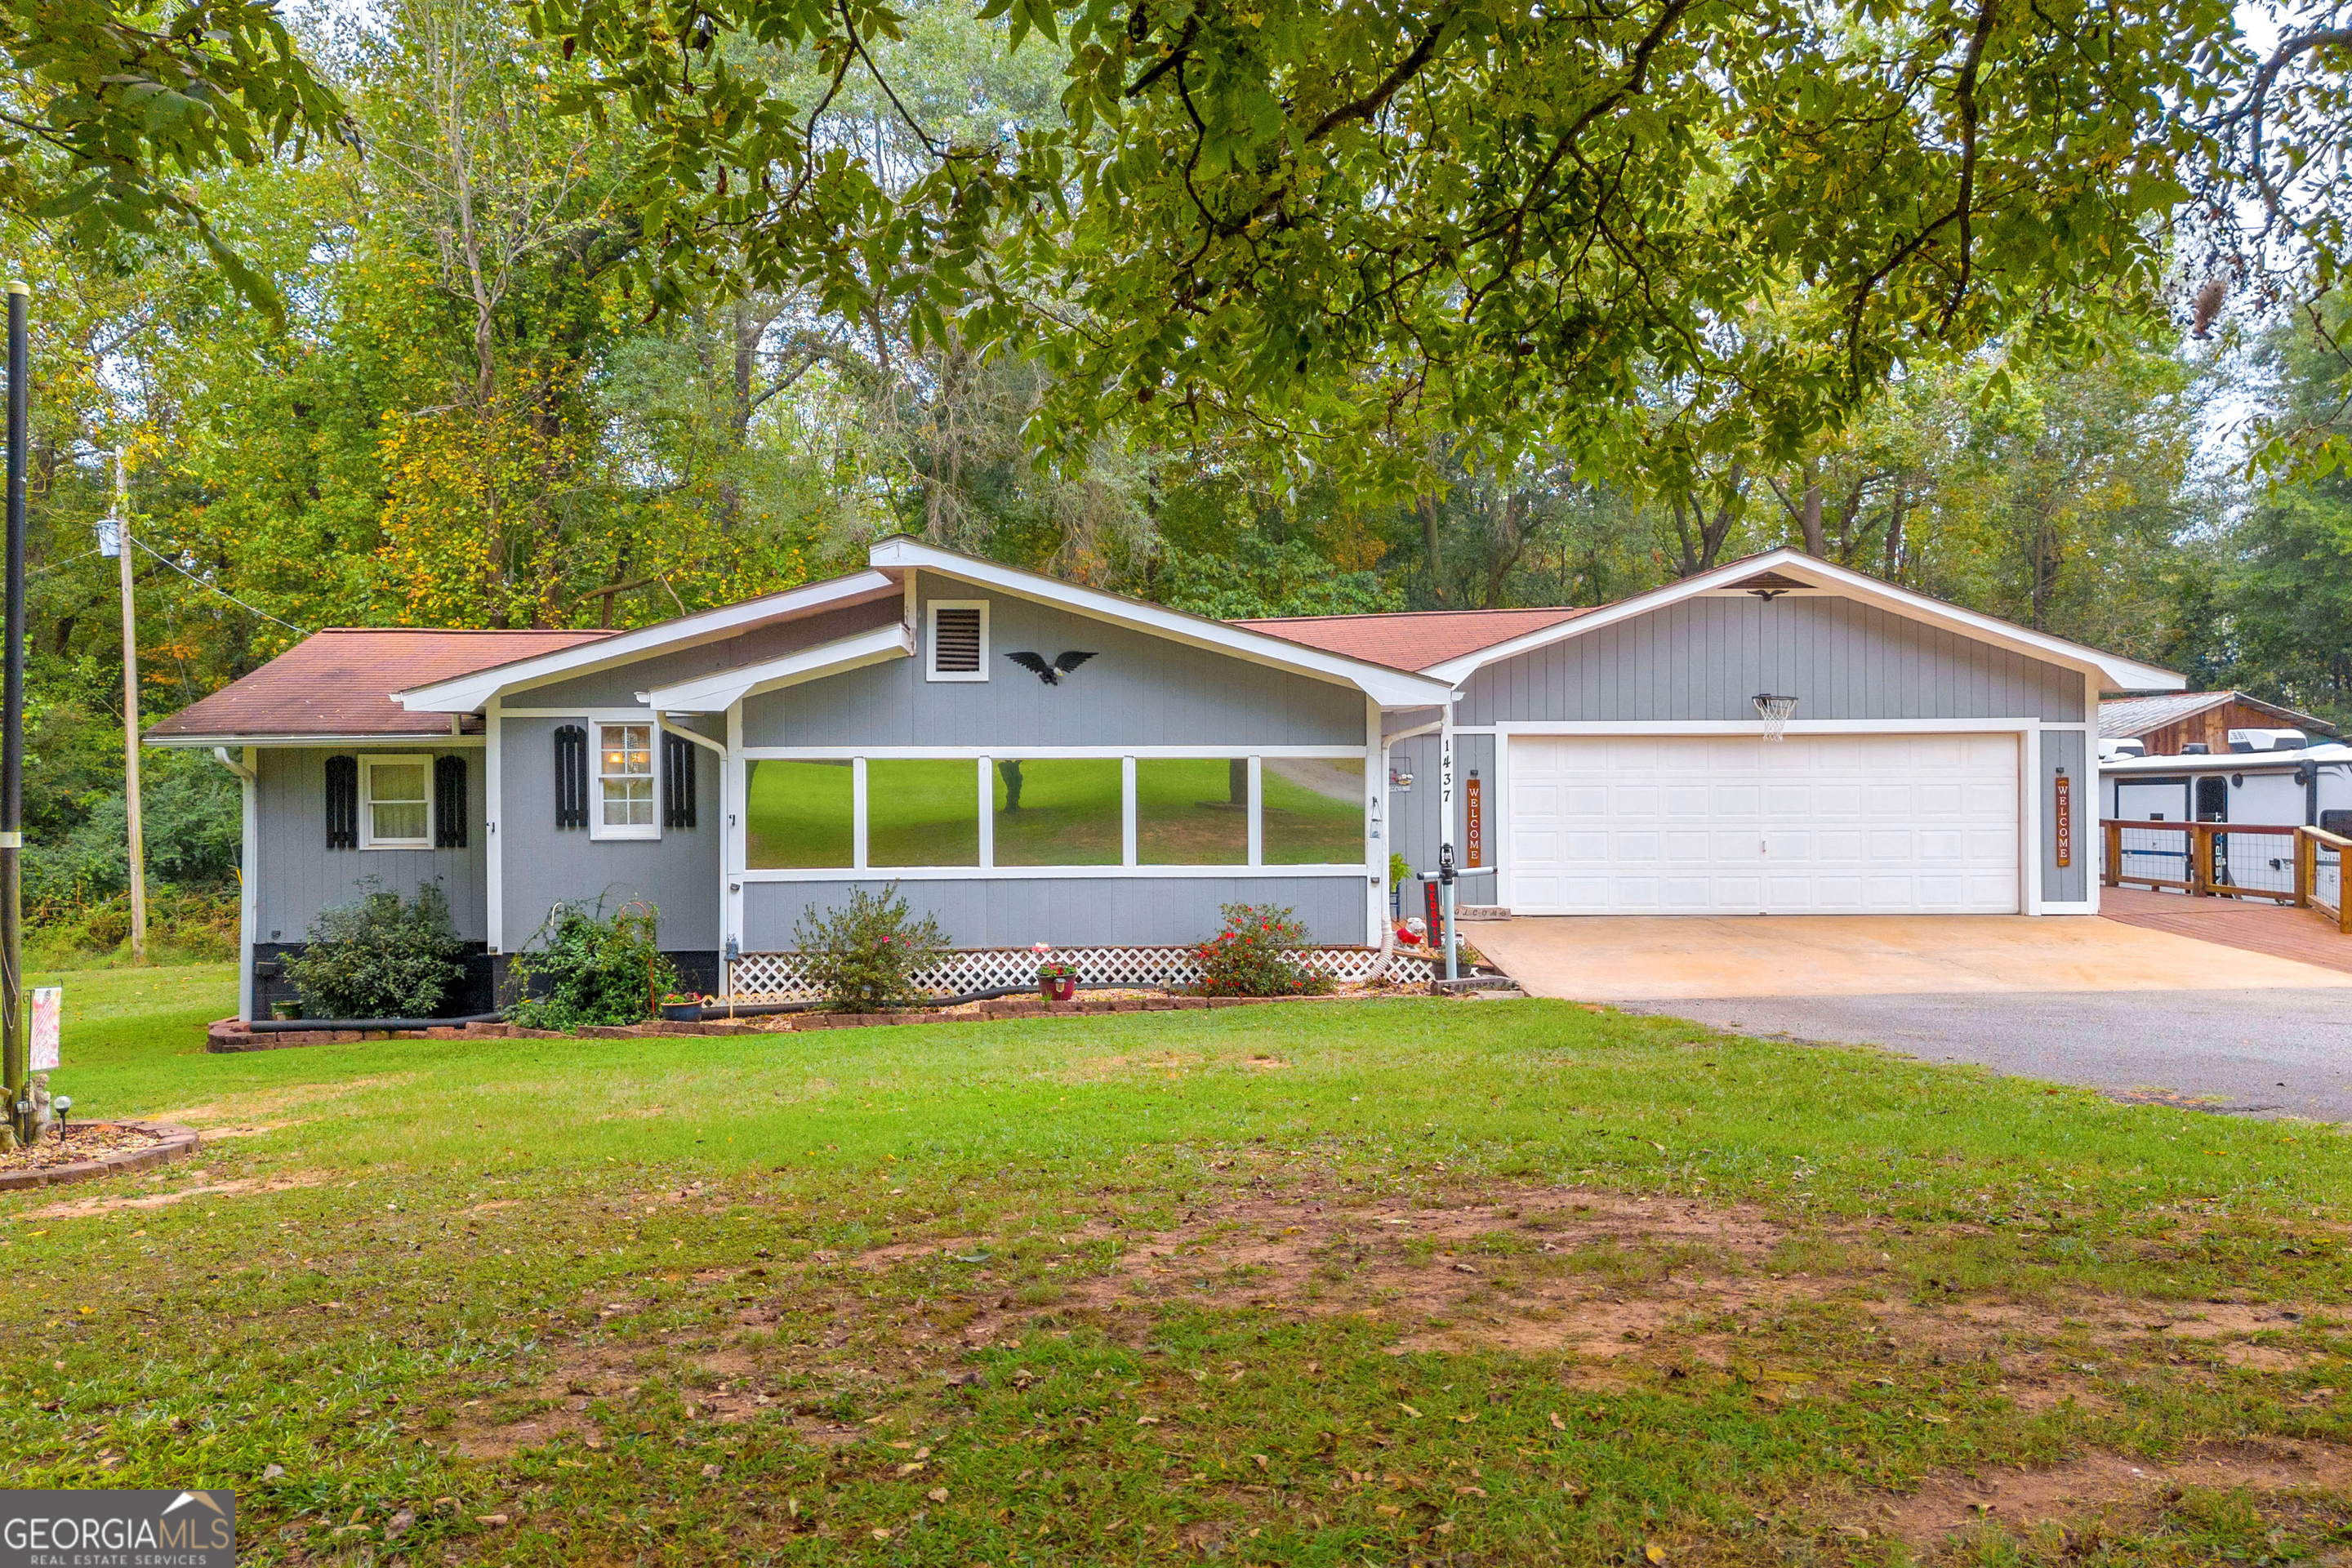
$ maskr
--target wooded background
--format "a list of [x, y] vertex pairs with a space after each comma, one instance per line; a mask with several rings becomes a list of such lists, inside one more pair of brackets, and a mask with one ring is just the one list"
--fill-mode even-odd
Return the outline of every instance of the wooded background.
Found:
[[[106, 939], [122, 876], [117, 568], [97, 550], [116, 446], [130, 451], [145, 721], [203, 696], [323, 626], [636, 626], [852, 568], [890, 531], [1218, 617], [1601, 603], [1780, 543], [2007, 618], [2336, 719], [2352, 719], [2352, 483], [2338, 466], [2347, 382], [2327, 245], [2281, 242], [2262, 225], [2264, 186], [2176, 167], [2106, 235], [2021, 174], [1992, 191], [1994, 85], [2057, 72], [2029, 26], [1988, 5], [1918, 17], [1943, 28], [1920, 145], [1951, 153], [1962, 236], [1948, 302], [1904, 305], [1872, 338], [1836, 292], [1836, 257], [1775, 251], [1787, 290], [1696, 270], [1766, 167], [1696, 151], [1621, 251], [1615, 297], [1553, 321], [1524, 299], [1495, 327], [1481, 284], [1332, 300], [1371, 242], [1354, 235], [1302, 305], [1297, 250], [1210, 276], [1281, 200], [1210, 181], [1305, 180], [1246, 141], [1266, 109], [1201, 64], [1230, 15], [1191, 5], [1148, 13], [772, 5], [692, 12], [621, 38], [593, 10], [524, 12], [484, 0], [396, 0], [287, 40], [298, 79], [244, 79], [257, 127], [244, 148], [170, 150], [152, 98], [121, 153], [39, 127], [114, 126], [120, 89], [61, 86], [59, 5], [16, 0], [0, 172], [8, 268], [35, 284], [28, 900]], [[1321, 115], [1326, 179], [1348, 156], [1411, 161], [1332, 127], [1354, 113], [1371, 136], [1481, 132], [1518, 116], [1444, 30], [1402, 16], [1349, 47], [1420, 78]], [[218, 890], [232, 880], [237, 826], [229, 779], [205, 758], [152, 763], [147, 837], [164, 883]], [[2144, 255], [2066, 289], [2042, 273], [1980, 307], [1982, 279], [2026, 275], [1997, 248], [2002, 201], [2093, 259], [2145, 238]], [[1624, 12], [1612, 68], [1707, 87], [1727, 23], [1669, 59], [1696, 10]], [[2147, 78], [2210, 116], [2182, 131], [2151, 111], [2137, 146], [2228, 145], [2261, 56], [2242, 49], [2199, 89]], [[709, 155], [636, 68], [677, 58], [709, 114], [784, 140]], [[2332, 11], [2308, 17], [2305, 121], [2334, 113]], [[157, 11], [150, 33], [94, 34], [88, 62], [191, 49]], [[1797, 137], [1801, 106], [1772, 120], [1774, 171], [1836, 167]], [[1881, 202], [1892, 166], [1826, 176], [1809, 202]], [[915, 211], [931, 213], [925, 288], [890, 285]], [[2137, 177], [2126, 147], [2063, 199], [2108, 201]], [[1038, 194], [1050, 156], [1113, 151], [1066, 182], [1071, 205]], [[1150, 179], [1203, 238], [1139, 225]], [[1138, 334], [1170, 297], [1193, 310], [1187, 342]], [[1639, 297], [1670, 273], [1696, 305], [1649, 320]], [[845, 167], [866, 183], [833, 210], [810, 195]], [[1390, 224], [1424, 196], [1394, 192], [1357, 206]], [[2225, 18], [2178, 5], [2148, 14], [2176, 30]], [[974, 258], [942, 262], [942, 237], [978, 232]], [[2204, 200], [2203, 228], [2146, 216]], [[1591, 347], [1631, 321], [1653, 347]], [[1255, 313], [1217, 360], [1234, 300]], [[1591, 233], [1622, 233], [1597, 196]], [[1634, 127], [1629, 150], [1679, 134]]]

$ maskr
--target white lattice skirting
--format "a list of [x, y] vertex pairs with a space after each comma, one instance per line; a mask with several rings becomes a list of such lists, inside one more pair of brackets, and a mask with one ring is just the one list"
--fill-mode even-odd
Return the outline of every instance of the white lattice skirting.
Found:
[[[1202, 975], [1194, 949], [1187, 946], [1058, 948], [1050, 957], [1076, 966], [1082, 985], [1185, 986], [1197, 984]], [[1040, 954], [1024, 947], [954, 952], [941, 963], [916, 975], [917, 984], [934, 995], [950, 995], [1035, 984]], [[1304, 949], [1292, 961], [1343, 984], [1366, 982], [1383, 975], [1393, 984], [1426, 985], [1434, 972], [1427, 955], [1394, 950], [1385, 956], [1376, 948], [1342, 946]], [[735, 1001], [802, 1001], [820, 994], [803, 973], [798, 952], [742, 953], [727, 971]]]

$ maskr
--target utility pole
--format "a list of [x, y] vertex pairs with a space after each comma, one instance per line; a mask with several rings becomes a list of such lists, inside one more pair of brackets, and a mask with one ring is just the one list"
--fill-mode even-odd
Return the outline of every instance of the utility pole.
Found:
[[144, 879], [140, 757], [140, 692], [137, 663], [130, 504], [126, 449], [119, 445], [115, 453], [115, 545], [120, 563], [124, 705], [124, 737], [131, 951], [134, 963], [146, 962], [147, 917]]
[[[8, 322], [6, 416], [5, 676], [0, 676], [0, 1077], [12, 1114], [30, 1084], [29, 1041], [24, 1007], [21, 958], [21, 879], [26, 520], [28, 384], [27, 316], [30, 287], [20, 280], [7, 284]], [[28, 1116], [15, 1112], [11, 1122], [19, 1140], [30, 1131]]]

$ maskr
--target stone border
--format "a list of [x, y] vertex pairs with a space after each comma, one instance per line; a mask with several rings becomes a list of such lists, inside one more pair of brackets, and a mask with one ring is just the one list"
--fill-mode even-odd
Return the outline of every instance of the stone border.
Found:
[[[948, 1016], [939, 1009], [891, 1014], [803, 1013], [762, 1016], [758, 1021], [719, 1018], [695, 1023], [657, 1020], [627, 1026], [586, 1026], [572, 1032], [537, 1030], [503, 1023], [438, 1026], [419, 1030], [291, 1030], [256, 1034], [240, 1019], [225, 1019], [208, 1026], [206, 1049], [217, 1053], [278, 1049], [306, 1046], [392, 1040], [508, 1038], [635, 1038], [662, 1037], [733, 1037], [808, 1032], [844, 1027], [916, 1025], [1189, 1010], [1314, 1002], [1341, 1002], [1353, 998], [1324, 996], [1256, 997], [1209, 997], [1171, 995], [1118, 1000], [1080, 998], [1055, 1004], [1037, 996], [1000, 998], [980, 1003], [977, 1012]], [[1399, 990], [1399, 998], [1428, 994], [1417, 990]]]
[[118, 1126], [157, 1136], [163, 1141], [140, 1149], [117, 1152], [69, 1164], [0, 1173], [0, 1192], [68, 1184], [143, 1169], [186, 1157], [197, 1150], [200, 1140], [196, 1131], [182, 1125], [128, 1121], [88, 1124]]

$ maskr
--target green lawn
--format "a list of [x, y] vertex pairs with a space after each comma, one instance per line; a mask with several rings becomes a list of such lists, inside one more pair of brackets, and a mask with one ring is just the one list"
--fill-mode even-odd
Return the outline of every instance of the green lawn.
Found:
[[[1122, 768], [1118, 759], [1023, 759], [992, 769], [991, 792], [995, 862], [1000, 866], [1116, 865], [1122, 859]], [[972, 866], [979, 862], [979, 784], [973, 763], [964, 760], [875, 760], [868, 763], [868, 864], [877, 867]], [[1235, 805], [1231, 759], [1140, 759], [1137, 760], [1138, 858], [1145, 865], [1244, 865], [1248, 860], [1246, 798]], [[837, 868], [852, 863], [852, 773], [848, 763], [764, 760], [752, 763], [747, 786], [750, 864], [758, 868]], [[1356, 864], [1364, 860], [1363, 765], [1354, 761], [1268, 759], [1262, 766], [1264, 863], [1268, 864]], [[1021, 794], [1014, 805], [1005, 768], [1020, 769]]]
[[[1623, 1563], [1655, 1545], [1670, 1563], [1895, 1563], [1936, 1554], [1945, 1522], [1966, 1535], [1937, 1560], [1988, 1564], [2279, 1563], [2341, 1553], [2352, 1516], [2338, 1492], [2242, 1489], [2292, 1441], [2319, 1462], [2346, 1451], [2347, 1142], [2333, 1128], [2212, 1118], [1876, 1055], [1722, 1038], [1685, 1025], [1545, 1003], [1349, 1003], [707, 1040], [394, 1042], [208, 1058], [194, 1024], [225, 1009], [226, 974], [185, 970], [68, 984], [65, 1090], [93, 1113], [172, 1113], [231, 1133], [157, 1179], [0, 1198], [0, 1469], [16, 1485], [234, 1485], [247, 1561], [972, 1563]], [[1978, 1521], [1970, 1478], [2057, 1491], [2095, 1454], [2121, 1455], [2156, 1479], [2102, 1518]]]

